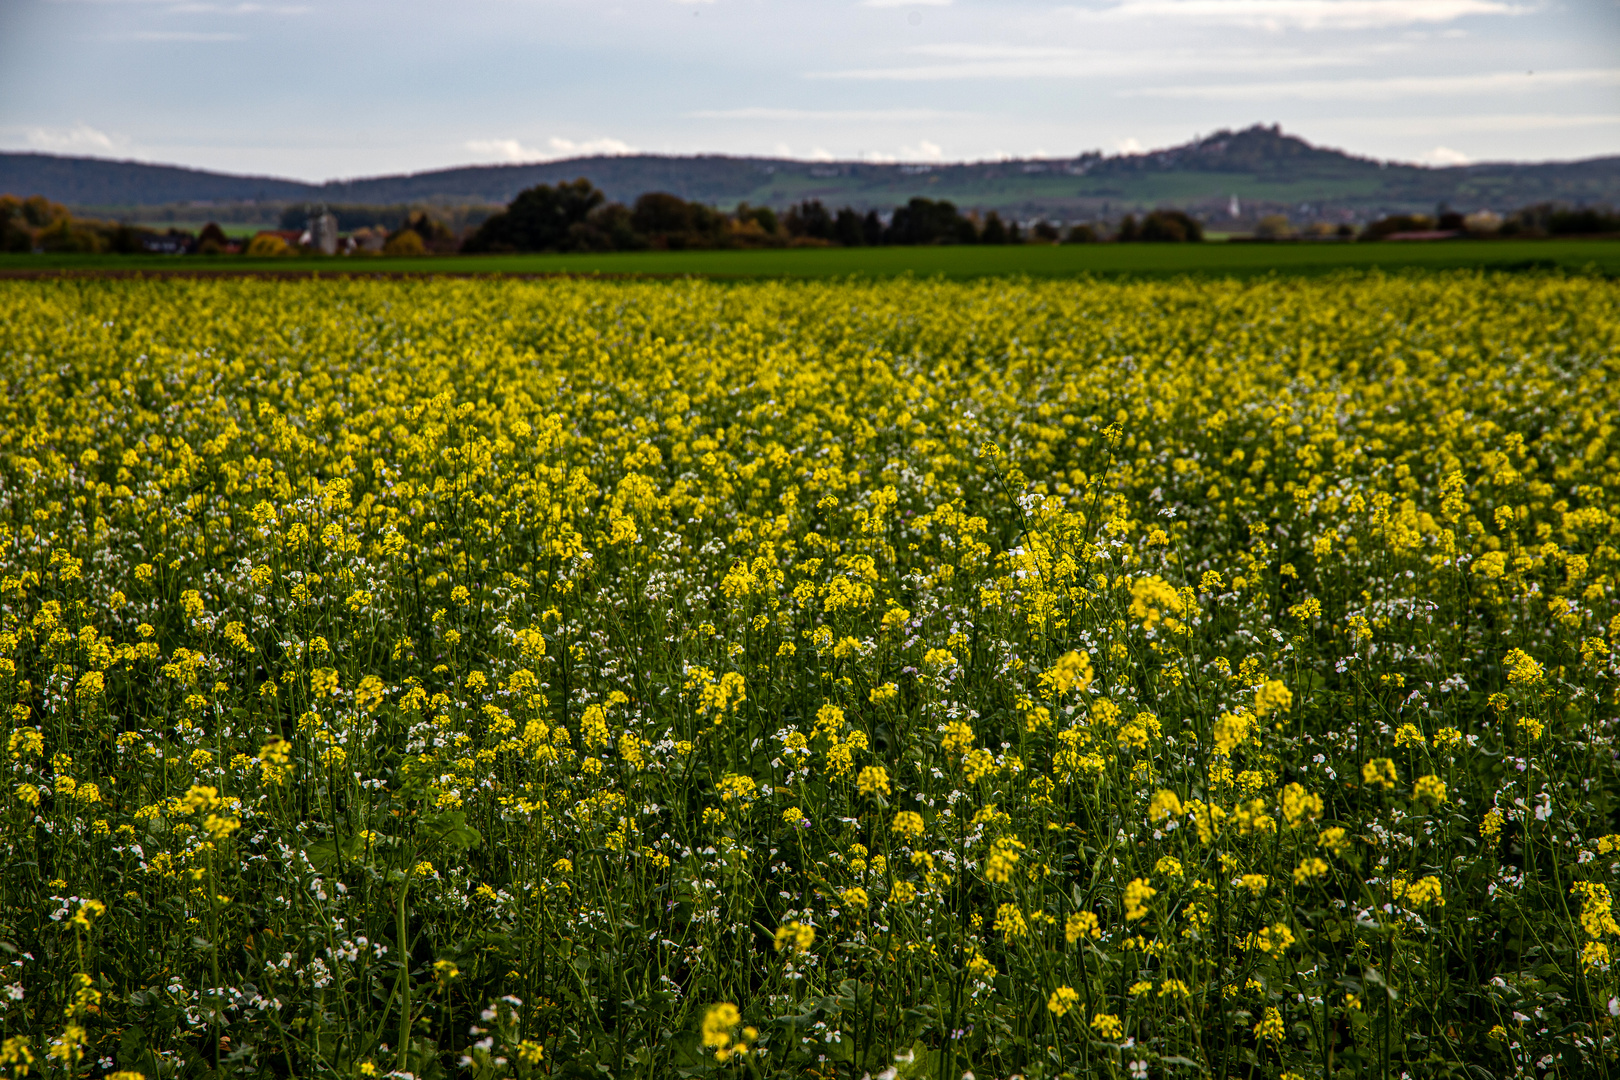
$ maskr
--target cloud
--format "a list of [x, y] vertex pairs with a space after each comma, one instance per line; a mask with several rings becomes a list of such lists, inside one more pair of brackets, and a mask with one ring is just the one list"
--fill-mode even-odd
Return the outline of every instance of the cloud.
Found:
[[489, 140], [468, 140], [463, 144], [467, 150], [484, 157], [496, 157], [511, 162], [520, 162], [544, 159], [547, 155], [543, 151], [524, 147], [517, 139], [491, 139]]
[[817, 146], [812, 148], [809, 154], [808, 159], [812, 161], [831, 161], [835, 160], [834, 156], [827, 150], [823, 147]]
[[26, 137], [28, 144], [36, 149], [55, 153], [80, 154], [98, 152], [111, 153], [116, 151], [121, 141], [84, 123], [68, 129], [35, 128], [27, 130]]
[[1356, 79], [1155, 87], [1120, 92], [1120, 96], [1223, 101], [1271, 101], [1295, 99], [1324, 100], [1392, 100], [1419, 95], [1473, 95], [1495, 93], [1523, 93], [1540, 89], [1576, 85], [1620, 85], [1620, 69], [1572, 69], [1531, 74], [1517, 71], [1474, 75], [1438, 76], [1405, 76], [1376, 79]]
[[926, 109], [854, 110], [811, 110], [761, 107], [746, 107], [721, 110], [700, 110], [683, 114], [688, 119], [788, 121], [825, 121], [849, 123], [866, 122], [909, 122], [960, 118], [969, 114]]
[[1493, 0], [1123, 0], [1107, 8], [1067, 8], [1076, 17], [1085, 21], [1168, 20], [1237, 25], [1276, 31], [1287, 29], [1320, 30], [1382, 29], [1405, 26], [1441, 24], [1472, 16], [1508, 16], [1525, 14], [1535, 10], [1533, 6]]
[[919, 139], [915, 145], [902, 145], [897, 153], [875, 150], [864, 151], [860, 155], [861, 159], [874, 164], [891, 164], [904, 162], [923, 163], [939, 162], [943, 159], [943, 148], [927, 139]]
[[547, 139], [547, 150], [525, 146], [519, 139], [480, 139], [468, 140], [463, 144], [466, 149], [483, 157], [491, 157], [513, 163], [541, 161], [571, 157], [626, 154], [636, 152], [633, 147], [617, 139], [603, 138], [580, 142], [558, 137]]
[[634, 147], [620, 140], [606, 137], [579, 142], [557, 137], [553, 137], [548, 140], [548, 144], [558, 155], [569, 156], [621, 155], [636, 152]]
[[861, 0], [859, 6], [870, 8], [892, 8], [926, 6], [935, 7], [950, 6], [953, 0]]
[[1408, 52], [1408, 46], [1387, 43], [1328, 51], [1244, 48], [1224, 49], [1160, 49], [1131, 51], [968, 43], [942, 43], [907, 48], [907, 54], [945, 61], [883, 68], [852, 69], [806, 73], [811, 79], [914, 81], [967, 79], [1096, 78], [1163, 74], [1173, 72], [1248, 73], [1258, 70], [1290, 70], [1361, 65], [1393, 53]]
[[1124, 154], [1138, 154], [1142, 152], [1144, 148], [1140, 141], [1134, 137], [1127, 137], [1116, 142], [1116, 147], [1119, 153]]
[[245, 34], [225, 32], [175, 31], [137, 31], [130, 35], [131, 39], [143, 42], [174, 43], [213, 43], [245, 41]]
[[1471, 159], [1461, 152], [1444, 146], [1438, 146], [1420, 157], [1420, 161], [1426, 164], [1441, 166], [1467, 165]]

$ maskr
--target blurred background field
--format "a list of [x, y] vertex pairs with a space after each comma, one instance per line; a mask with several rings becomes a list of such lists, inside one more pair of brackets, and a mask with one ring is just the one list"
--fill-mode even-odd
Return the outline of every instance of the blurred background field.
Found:
[[0, 255], [0, 275], [57, 272], [309, 273], [323, 275], [384, 274], [592, 274], [761, 278], [886, 277], [907, 274], [963, 279], [997, 275], [1064, 277], [1087, 275], [1200, 275], [1246, 277], [1276, 273], [1315, 275], [1350, 268], [1396, 271], [1427, 269], [1548, 270], [1620, 272], [1620, 239], [1416, 241], [1367, 244], [1328, 242], [966, 246], [674, 251], [353, 259], [339, 264], [328, 258], [221, 259], [106, 255]]

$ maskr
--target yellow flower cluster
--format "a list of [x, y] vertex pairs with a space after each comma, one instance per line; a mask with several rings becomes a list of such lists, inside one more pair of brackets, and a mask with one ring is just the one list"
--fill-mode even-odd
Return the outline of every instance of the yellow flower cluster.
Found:
[[[1549, 1059], [1571, 1075], [1599, 1074], [1620, 1053], [1607, 1003], [1620, 995], [1612, 898], [1620, 585], [1620, 287], [1595, 277], [1524, 274], [1254, 281], [1072, 282], [143, 281], [9, 283], [0, 302], [0, 865], [0, 906], [31, 945], [0, 965], [0, 1072], [220, 1068], [245, 1074], [542, 1076], [547, 1065], [733, 1068], [764, 1076], [897, 1074], [922, 1061], [930, 1075], [1320, 1074], [1324, 1049], [1386, 1073], [1497, 1072]], [[1535, 1017], [1494, 1039], [1479, 1018]]]

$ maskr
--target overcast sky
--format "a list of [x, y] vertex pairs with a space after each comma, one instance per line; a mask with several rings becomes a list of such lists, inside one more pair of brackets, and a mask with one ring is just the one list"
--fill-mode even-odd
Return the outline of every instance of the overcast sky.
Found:
[[570, 0], [0, 0], [0, 147], [135, 159], [313, 180], [631, 150], [901, 160], [961, 160], [1165, 147], [1225, 127], [1274, 122], [1310, 141], [1380, 158], [1425, 162], [1568, 159], [1620, 153], [1620, 0]]

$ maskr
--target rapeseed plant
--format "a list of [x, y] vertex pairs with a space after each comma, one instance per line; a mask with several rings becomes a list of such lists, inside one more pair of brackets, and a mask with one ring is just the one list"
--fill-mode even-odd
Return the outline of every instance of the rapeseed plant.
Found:
[[675, 1076], [1194, 1076], [1605, 1075], [1615, 1067], [1616, 684], [1620, 289], [1598, 278], [1461, 275], [1232, 283], [39, 282], [0, 292], [0, 860], [0, 1074], [22, 1076]]

